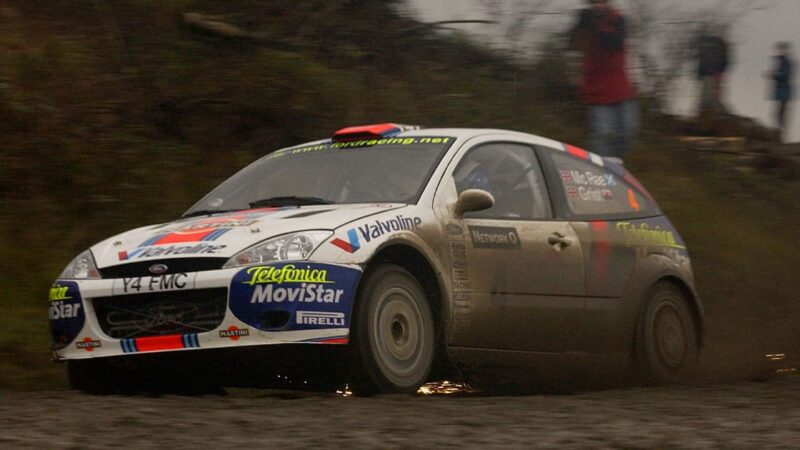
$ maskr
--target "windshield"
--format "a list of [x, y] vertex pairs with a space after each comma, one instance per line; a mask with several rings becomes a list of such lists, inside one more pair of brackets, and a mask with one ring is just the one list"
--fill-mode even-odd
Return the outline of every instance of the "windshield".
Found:
[[403, 137], [332, 143], [328, 142], [285, 149], [273, 153], [246, 167], [212, 191], [186, 212], [185, 216], [272, 206], [346, 203], [416, 203], [428, 179], [446, 151], [455, 140], [451, 137]]

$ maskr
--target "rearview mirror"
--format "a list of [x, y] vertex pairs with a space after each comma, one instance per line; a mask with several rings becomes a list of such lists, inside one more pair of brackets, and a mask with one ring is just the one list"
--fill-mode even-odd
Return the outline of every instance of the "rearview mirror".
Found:
[[482, 211], [490, 208], [495, 205], [495, 200], [491, 193], [480, 189], [467, 189], [460, 194], [454, 208], [454, 213], [460, 217], [469, 212]]

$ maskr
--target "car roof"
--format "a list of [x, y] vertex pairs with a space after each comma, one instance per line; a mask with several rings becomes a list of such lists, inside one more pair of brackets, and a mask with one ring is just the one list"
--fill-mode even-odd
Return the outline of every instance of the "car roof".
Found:
[[[511, 139], [518, 139], [536, 145], [554, 150], [565, 152], [598, 166], [605, 167], [622, 175], [626, 172], [621, 161], [608, 159], [569, 144], [529, 133], [510, 130], [489, 128], [425, 128], [417, 126], [388, 124], [404, 130], [390, 135], [394, 138], [403, 137], [419, 137], [440, 136], [453, 137], [461, 141], [465, 141], [484, 136], [507, 137]], [[288, 147], [292, 148], [330, 143], [332, 138], [328, 138]], [[360, 126], [355, 128], [367, 128], [371, 126]]]
[[436, 135], [451, 136], [461, 140], [465, 140], [481, 136], [496, 135], [505, 135], [531, 141], [535, 141], [539, 144], [544, 146], [558, 149], [565, 145], [557, 141], [532, 134], [516, 131], [502, 129], [482, 128], [422, 128], [417, 130], [404, 131], [396, 136], [401, 137], [424, 136]]
[[621, 160], [609, 159], [569, 144], [529, 133], [500, 129], [466, 128], [423, 128], [415, 130], [405, 131], [396, 135], [398, 137], [405, 137], [439, 135], [456, 137], [461, 141], [483, 136], [506, 136], [526, 141], [542, 147], [569, 153], [592, 164], [608, 168], [622, 175], [625, 170]]

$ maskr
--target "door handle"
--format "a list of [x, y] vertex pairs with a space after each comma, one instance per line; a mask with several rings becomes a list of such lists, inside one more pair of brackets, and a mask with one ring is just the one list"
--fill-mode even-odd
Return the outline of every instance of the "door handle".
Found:
[[568, 247], [572, 244], [572, 240], [568, 238], [563, 234], [559, 232], [555, 232], [549, 236], [547, 242], [552, 246], [556, 248], [556, 250], [562, 250], [567, 247]]

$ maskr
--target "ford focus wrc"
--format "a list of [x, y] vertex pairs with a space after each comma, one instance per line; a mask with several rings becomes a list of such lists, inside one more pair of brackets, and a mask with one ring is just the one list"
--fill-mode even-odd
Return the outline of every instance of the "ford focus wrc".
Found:
[[[356, 392], [414, 392], [428, 378], [435, 363], [445, 361], [464, 370], [495, 364], [525, 365], [543, 355], [623, 355], [653, 382], [672, 382], [687, 378], [696, 362], [703, 332], [703, 309], [696, 294], [687, 250], [679, 235], [641, 184], [619, 163], [566, 144], [524, 133], [483, 129], [430, 129], [392, 124], [347, 127], [327, 139], [275, 151], [248, 166], [210, 192], [176, 221], [132, 230], [96, 244], [72, 260], [50, 290], [50, 328], [54, 358], [67, 361], [72, 387], [89, 391], [124, 385], [132, 373], [118, 368], [137, 360], [133, 355], [160, 353], [164, 357], [270, 346], [293, 350], [323, 344], [345, 350], [350, 384]], [[96, 371], [114, 372], [114, 377], [98, 377]]]

